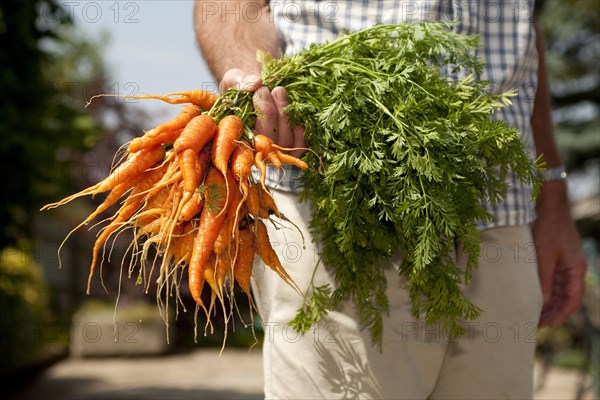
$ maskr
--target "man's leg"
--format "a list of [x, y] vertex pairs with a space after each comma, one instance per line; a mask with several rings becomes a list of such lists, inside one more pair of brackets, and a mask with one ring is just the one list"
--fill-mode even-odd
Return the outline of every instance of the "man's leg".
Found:
[[542, 306], [542, 296], [537, 271], [536, 256], [529, 226], [495, 228], [483, 231], [481, 235], [482, 243], [479, 268], [473, 272], [473, 280], [465, 291], [466, 296], [483, 311], [478, 321], [466, 322], [466, 335], [450, 341], [435, 388], [430, 399], [530, 399], [533, 395], [533, 373], [537, 326]]
[[[438, 371], [443, 361], [446, 339], [412, 318], [410, 300], [396, 271], [400, 260], [390, 260], [388, 271], [390, 315], [384, 322], [384, 339], [382, 353], [377, 346], [372, 346], [369, 335], [361, 330], [352, 305], [345, 304], [337, 310], [328, 313], [316, 327], [303, 336], [296, 333], [288, 324], [302, 303], [302, 297], [260, 262], [254, 266], [255, 277], [253, 287], [258, 308], [264, 323], [265, 335], [263, 348], [266, 398], [291, 399], [328, 398], [371, 398], [406, 399], [425, 398], [433, 390]], [[303, 292], [309, 287], [318, 256], [307, 226], [311, 212], [307, 204], [297, 204], [297, 195], [274, 190], [274, 197], [282, 214], [298, 225], [298, 229], [288, 224], [279, 229], [268, 223], [270, 239], [284, 266]], [[313, 282], [316, 287], [324, 283], [334, 284], [333, 275], [321, 265], [315, 273]]]

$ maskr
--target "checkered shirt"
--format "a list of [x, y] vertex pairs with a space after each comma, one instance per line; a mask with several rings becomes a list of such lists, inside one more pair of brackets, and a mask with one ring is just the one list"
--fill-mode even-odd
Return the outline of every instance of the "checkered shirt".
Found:
[[[481, 38], [477, 53], [484, 61], [486, 66], [480, 79], [492, 81], [493, 90], [504, 91], [515, 88], [519, 94], [512, 100], [512, 105], [498, 110], [492, 118], [501, 119], [518, 129], [533, 158], [535, 153], [530, 120], [532, 114], [537, 83], [537, 52], [535, 46], [535, 34], [533, 26], [533, 1], [489, 1], [467, 0], [463, 1], [443, 0], [432, 1], [366, 0], [348, 0], [324, 1], [276, 0], [271, 2], [272, 16], [286, 54], [291, 55], [312, 44], [333, 40], [345, 31], [355, 31], [367, 28], [377, 23], [393, 24], [423, 21], [454, 21], [453, 30], [461, 34], [469, 35], [478, 34]], [[494, 221], [478, 223], [481, 229], [530, 223], [535, 218], [534, 205], [531, 199], [532, 188], [519, 182], [513, 174], [509, 174], [504, 203], [497, 205], [485, 205], [494, 217]], [[266, 179], [270, 185], [277, 186], [280, 190], [299, 191], [300, 173], [296, 168], [287, 169], [281, 176], [271, 168]], [[462, 76], [452, 76], [458, 80]]]

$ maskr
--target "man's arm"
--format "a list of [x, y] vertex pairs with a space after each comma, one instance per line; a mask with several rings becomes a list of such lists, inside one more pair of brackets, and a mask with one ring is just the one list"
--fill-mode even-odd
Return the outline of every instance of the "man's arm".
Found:
[[[586, 263], [581, 246], [579, 236], [570, 214], [566, 181], [550, 181], [543, 185], [536, 204], [537, 219], [533, 227], [533, 233], [538, 259], [538, 270], [544, 298], [544, 306], [540, 322], [540, 326], [556, 326], [562, 323], [580, 306], [583, 292]], [[560, 166], [561, 162], [553, 135], [550, 94], [544, 56], [545, 52], [542, 36], [538, 29], [536, 44], [539, 56], [538, 87], [531, 121], [537, 154], [542, 154], [548, 168]]]
[[[276, 87], [271, 91], [263, 85], [260, 76], [260, 66], [256, 59], [257, 50], [270, 53], [274, 57], [280, 56], [282, 47], [273, 20], [268, 0], [258, 1], [213, 1], [197, 0], [195, 8], [195, 27], [197, 40], [204, 57], [213, 75], [220, 83], [221, 91], [233, 87], [254, 92], [253, 99], [254, 107], [260, 111], [262, 118], [257, 119], [255, 129], [269, 137], [280, 146], [288, 148], [304, 148], [303, 127], [290, 127], [284, 109], [288, 105], [286, 89], [282, 87]], [[294, 150], [290, 154], [297, 156], [302, 155], [302, 150]]]
[[275, 57], [280, 55], [281, 47], [272, 18], [268, 0], [258, 1], [216, 1], [197, 0], [195, 7], [195, 28], [198, 44], [209, 67], [214, 76], [219, 81], [223, 80], [224, 73], [231, 69], [240, 69], [249, 73], [259, 75], [260, 67], [256, 59], [257, 50], [268, 52]]

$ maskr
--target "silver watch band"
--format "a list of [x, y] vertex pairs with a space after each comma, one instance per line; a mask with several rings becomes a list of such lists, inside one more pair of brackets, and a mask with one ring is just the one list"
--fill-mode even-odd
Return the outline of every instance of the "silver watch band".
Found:
[[562, 181], [566, 180], [567, 176], [567, 173], [564, 166], [557, 166], [559, 167], [555, 167], [549, 168], [544, 170], [543, 177], [545, 182], [554, 181]]

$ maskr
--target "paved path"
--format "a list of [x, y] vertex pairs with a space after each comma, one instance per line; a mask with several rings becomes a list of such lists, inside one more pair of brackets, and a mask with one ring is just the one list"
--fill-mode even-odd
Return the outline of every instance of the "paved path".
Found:
[[219, 359], [218, 350], [208, 349], [185, 354], [140, 358], [99, 358], [67, 359], [55, 365], [49, 369], [24, 391], [16, 396], [14, 400], [97, 400], [138, 399], [143, 400], [216, 399], [262, 399], [262, 373], [260, 349], [250, 351], [233, 349], [226, 349]]
[[[202, 349], [190, 353], [144, 358], [69, 358], [53, 366], [46, 371], [25, 390], [16, 396], [14, 400], [94, 400], [133, 399], [137, 400], [224, 399], [262, 399], [262, 362], [260, 349], [249, 350], [228, 349], [219, 357], [218, 350]], [[553, 369], [547, 378], [544, 387], [537, 390], [535, 400], [574, 400], [579, 378], [577, 372]], [[589, 393], [583, 399], [594, 399]]]

